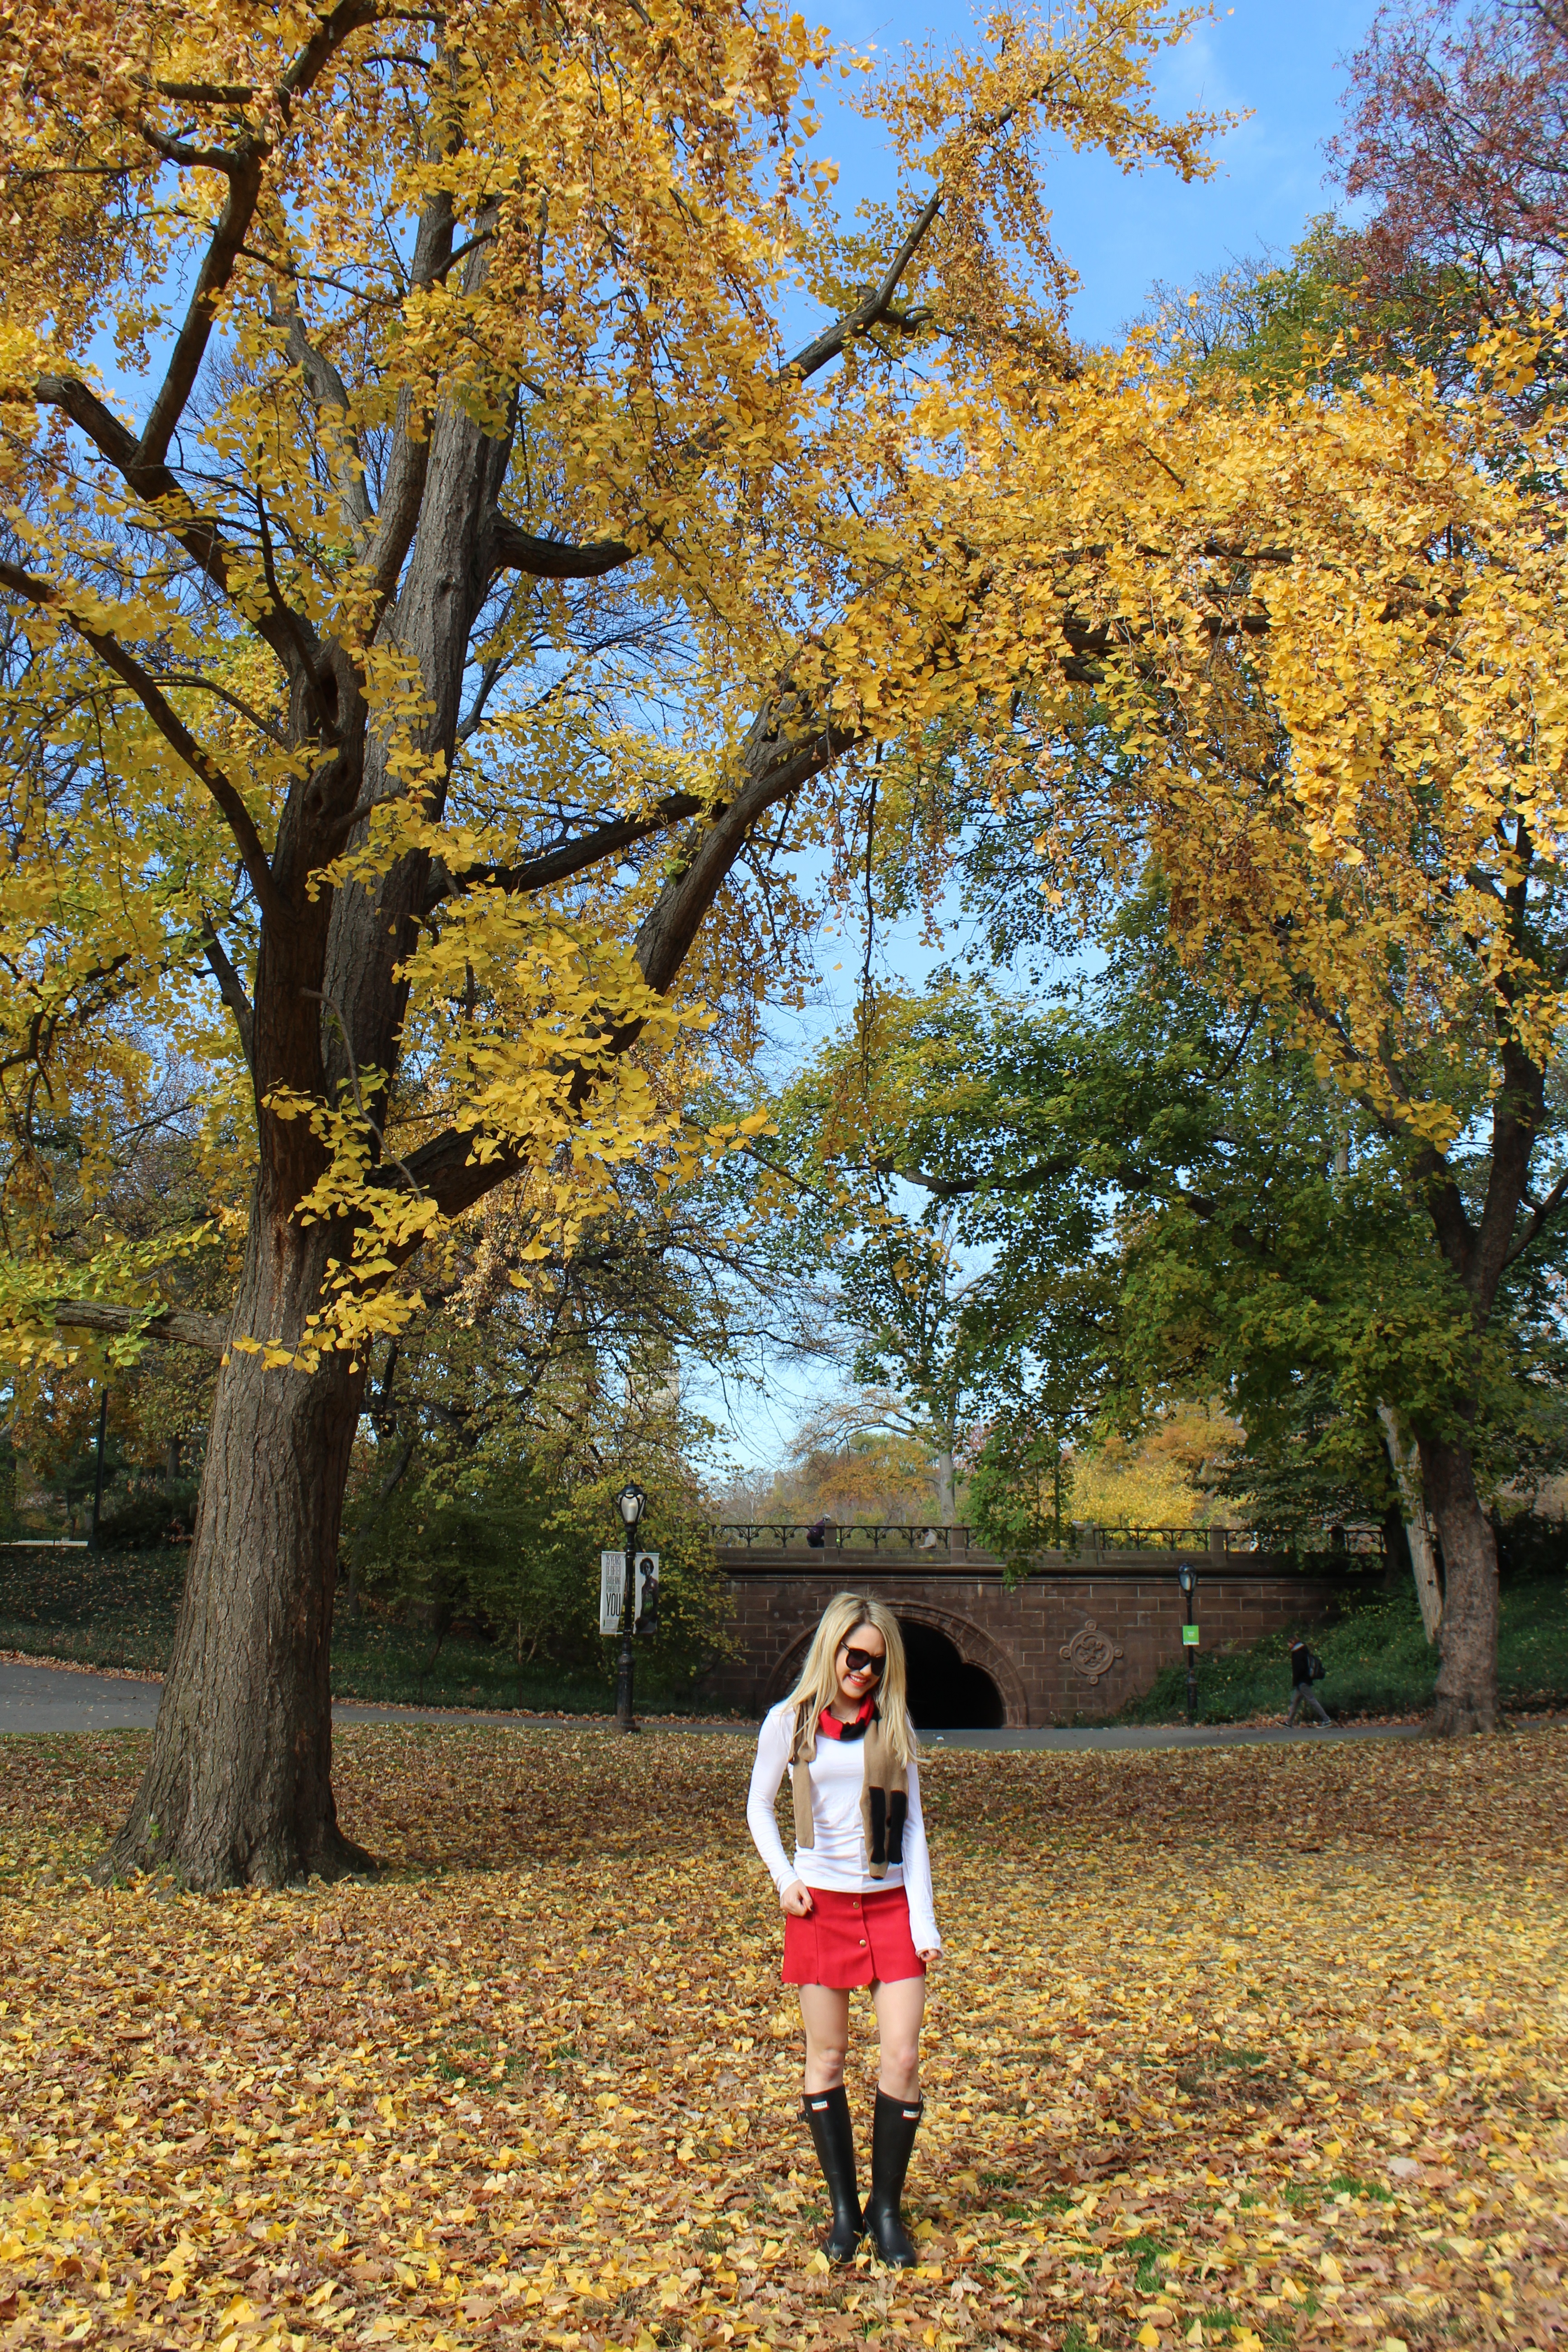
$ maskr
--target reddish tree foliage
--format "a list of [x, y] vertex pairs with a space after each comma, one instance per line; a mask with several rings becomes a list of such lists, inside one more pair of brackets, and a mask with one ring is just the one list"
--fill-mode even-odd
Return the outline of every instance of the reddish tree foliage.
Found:
[[1329, 149], [1334, 174], [1350, 196], [1371, 198], [1376, 208], [1364, 234], [1365, 291], [1374, 299], [1409, 302], [1413, 280], [1424, 280], [1457, 329], [1535, 307], [1552, 292], [1568, 262], [1568, 0], [1511, 0], [1463, 11], [1450, 0], [1436, 5], [1383, 7], [1365, 44], [1351, 61], [1345, 130]]

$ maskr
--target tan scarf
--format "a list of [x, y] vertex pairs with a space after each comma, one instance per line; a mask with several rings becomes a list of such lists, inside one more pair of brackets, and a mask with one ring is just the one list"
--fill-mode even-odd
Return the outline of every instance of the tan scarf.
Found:
[[[908, 1803], [906, 1767], [892, 1755], [882, 1732], [879, 1714], [875, 1708], [864, 1729], [865, 1769], [860, 1809], [870, 1876], [882, 1879], [889, 1864], [900, 1864]], [[789, 1759], [794, 1768], [794, 1814], [797, 1846], [810, 1852], [815, 1844], [809, 1766], [816, 1754], [819, 1710], [804, 1701], [797, 1708]]]

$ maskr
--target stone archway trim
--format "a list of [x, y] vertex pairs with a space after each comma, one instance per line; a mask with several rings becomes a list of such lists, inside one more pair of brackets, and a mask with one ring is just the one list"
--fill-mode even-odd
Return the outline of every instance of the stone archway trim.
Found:
[[[992, 1638], [967, 1618], [923, 1602], [887, 1597], [896, 1615], [928, 1626], [948, 1638], [963, 1662], [985, 1673], [997, 1687], [1004, 1705], [1005, 1728], [1026, 1727], [1030, 1720], [1024, 1681], [1016, 1664]], [[786, 1650], [769, 1679], [763, 1712], [784, 1696], [797, 1679], [816, 1629], [814, 1623]]]
[[1024, 1680], [1013, 1660], [992, 1637], [968, 1619], [921, 1601], [894, 1604], [896, 1613], [940, 1632], [952, 1643], [962, 1662], [985, 1673], [995, 1685], [1003, 1700], [1005, 1728], [1026, 1727], [1030, 1720]]

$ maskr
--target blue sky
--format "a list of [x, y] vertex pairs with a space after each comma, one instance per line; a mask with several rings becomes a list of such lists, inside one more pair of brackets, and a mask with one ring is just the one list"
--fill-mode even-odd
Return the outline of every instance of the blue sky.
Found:
[[[1218, 145], [1215, 177], [1185, 187], [1170, 173], [1125, 175], [1096, 157], [1063, 152], [1048, 170], [1058, 247], [1080, 275], [1073, 331], [1089, 342], [1109, 342], [1144, 309], [1154, 280], [1182, 285], [1260, 247], [1288, 248], [1313, 214], [1331, 208], [1322, 144], [1336, 130], [1345, 77], [1341, 63], [1359, 46], [1375, 13], [1373, 0], [1322, 0], [1307, 7], [1278, 0], [1239, 0], [1163, 59], [1157, 87], [1169, 113], [1196, 106], [1247, 116]], [[805, 1013], [775, 1015], [773, 1071], [779, 1076], [849, 1016], [858, 990], [863, 945], [853, 937], [820, 940], [821, 995]], [[780, 1371], [766, 1398], [737, 1399], [727, 1451], [748, 1465], [782, 1464], [790, 1434], [825, 1383]], [[960, 45], [971, 37], [975, 16], [968, 7], [929, 8], [921, 17], [889, 13], [876, 1], [841, 0], [827, 20], [837, 38], [891, 51], [909, 40]], [[885, 184], [885, 165], [873, 131], [857, 118], [839, 113], [826, 122], [821, 144], [843, 167], [839, 192], [847, 204]], [[882, 936], [876, 962], [882, 976], [918, 982], [936, 960], [912, 921]], [[723, 1404], [691, 1366], [687, 1385], [690, 1401], [722, 1419]]]
[[[1058, 247], [1080, 274], [1074, 330], [1089, 341], [1107, 341], [1142, 308], [1152, 280], [1185, 281], [1260, 245], [1288, 247], [1313, 213], [1329, 207], [1322, 143], [1335, 130], [1344, 76], [1339, 61], [1357, 48], [1376, 11], [1371, 0], [1237, 0], [1161, 59], [1156, 88], [1168, 112], [1196, 106], [1248, 116], [1218, 144], [1219, 169], [1209, 182], [1184, 186], [1173, 173], [1125, 175], [1100, 158], [1064, 152], [1048, 172]], [[967, 6], [928, 7], [918, 14], [889, 11], [879, 0], [840, 0], [826, 20], [838, 38], [892, 51], [909, 41], [959, 47], [973, 38], [976, 13]], [[871, 132], [852, 117], [830, 121], [823, 143], [844, 166], [840, 191], [855, 196], [878, 184], [880, 162]]]

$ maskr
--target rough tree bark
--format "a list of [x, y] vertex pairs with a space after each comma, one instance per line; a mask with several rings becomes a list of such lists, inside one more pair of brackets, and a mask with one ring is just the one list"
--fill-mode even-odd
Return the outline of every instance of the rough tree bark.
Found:
[[1424, 1483], [1442, 1543], [1446, 1590], [1441, 1632], [1441, 1660], [1429, 1729], [1437, 1737], [1496, 1729], [1499, 1718], [1497, 1646], [1499, 1614], [1498, 1564], [1494, 1530], [1479, 1497], [1469, 1447], [1423, 1437], [1421, 1454]]
[[[339, 1831], [331, 1786], [331, 1639], [342, 1502], [363, 1381], [336, 1351], [313, 1374], [266, 1369], [259, 1354], [234, 1349], [219, 1371], [191, 1555], [150, 1759], [129, 1815], [100, 1871], [105, 1877], [171, 1862], [186, 1883], [207, 1888], [239, 1883], [278, 1884], [312, 1873], [331, 1878], [370, 1863]], [[320, 1297], [331, 1229], [261, 1217], [252, 1223], [234, 1328], [298, 1338]]]
[[[1543, 1202], [1531, 1199], [1530, 1180], [1532, 1153], [1546, 1116], [1544, 1068], [1513, 1033], [1507, 989], [1500, 991], [1500, 1084], [1492, 1104], [1489, 1160], [1480, 1214], [1473, 1215], [1451, 1164], [1436, 1148], [1426, 1147], [1416, 1160], [1438, 1249], [1468, 1300], [1471, 1327], [1478, 1346], [1489, 1329], [1506, 1275], [1557, 1215], [1568, 1195], [1568, 1179], [1560, 1180]], [[1479, 1414], [1475, 1394], [1460, 1387], [1452, 1397], [1447, 1423], [1418, 1429], [1422, 1489], [1441, 1545], [1444, 1570], [1443, 1611], [1439, 1631], [1440, 1664], [1428, 1728], [1435, 1738], [1493, 1729], [1498, 1726], [1498, 1561], [1494, 1532], [1480, 1497], [1468, 1436]], [[1521, 870], [1506, 898], [1515, 943], [1525, 955], [1540, 953], [1531, 935], [1531, 874], [1535, 856], [1534, 845], [1521, 824], [1513, 844]]]

